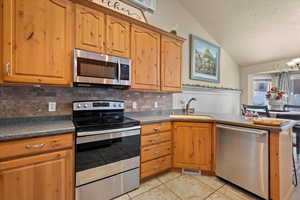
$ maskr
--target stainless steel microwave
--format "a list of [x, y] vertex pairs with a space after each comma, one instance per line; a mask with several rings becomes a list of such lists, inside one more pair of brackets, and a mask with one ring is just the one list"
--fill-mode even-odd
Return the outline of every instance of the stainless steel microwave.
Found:
[[131, 86], [131, 61], [130, 59], [111, 56], [82, 50], [74, 49], [74, 75], [73, 80], [74, 84], [78, 86], [83, 85], [105, 85], [126, 86]]

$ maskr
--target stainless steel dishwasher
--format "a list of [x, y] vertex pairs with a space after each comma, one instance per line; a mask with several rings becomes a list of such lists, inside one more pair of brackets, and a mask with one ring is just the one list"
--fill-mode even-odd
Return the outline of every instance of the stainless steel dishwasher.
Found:
[[265, 199], [269, 199], [269, 151], [268, 132], [263, 130], [218, 124], [217, 126], [216, 161], [216, 174], [217, 176], [243, 188]]

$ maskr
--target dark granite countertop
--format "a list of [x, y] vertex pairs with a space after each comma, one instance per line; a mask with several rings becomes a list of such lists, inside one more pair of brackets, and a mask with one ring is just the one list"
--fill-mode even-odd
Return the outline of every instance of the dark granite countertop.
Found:
[[[251, 128], [255, 128], [259, 129], [268, 130], [272, 132], [280, 132], [292, 128], [296, 123], [295, 121], [291, 120], [283, 126], [279, 127], [273, 126], [267, 126], [255, 124], [251, 121], [244, 118], [243, 116], [237, 115], [220, 114], [214, 113], [201, 113], [197, 112], [191, 115], [207, 115], [212, 117], [212, 119], [191, 119], [179, 118], [173, 119], [169, 116], [172, 111], [170, 112], [153, 112], [145, 113], [147, 112], [135, 113], [129, 113], [126, 115], [141, 122], [141, 124], [149, 124], [154, 123], [171, 121], [196, 122], [213, 122], [223, 124], [238, 126]], [[173, 113], [178, 114], [180, 115], [184, 113], [178, 111], [178, 110]]]
[[0, 119], [0, 141], [29, 138], [42, 136], [46, 136], [66, 133], [70, 133], [75, 132], [75, 128], [72, 121], [70, 117], [61, 116], [63, 117], [44, 117], [24, 118], [2, 119]]

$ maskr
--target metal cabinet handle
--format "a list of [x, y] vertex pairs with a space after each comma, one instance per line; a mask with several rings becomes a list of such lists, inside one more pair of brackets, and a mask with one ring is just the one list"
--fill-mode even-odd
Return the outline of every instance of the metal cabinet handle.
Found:
[[160, 167], [158, 166], [153, 166], [153, 169], [158, 169]]
[[160, 150], [157, 150], [153, 153], [158, 154], [160, 153]]
[[154, 128], [155, 133], [156, 132], [160, 131], [160, 128]]
[[8, 61], [5, 65], [6, 74], [7, 76], [11, 76], [12, 74], [12, 70], [10, 61], [9, 63]]
[[43, 143], [42, 144], [28, 145], [27, 145], [24, 147], [29, 150], [36, 149], [41, 149], [42, 148], [47, 144]]

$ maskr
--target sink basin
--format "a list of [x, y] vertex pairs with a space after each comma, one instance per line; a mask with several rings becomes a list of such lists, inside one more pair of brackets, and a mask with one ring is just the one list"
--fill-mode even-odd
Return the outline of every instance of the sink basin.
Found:
[[173, 119], [193, 119], [198, 120], [196, 119], [203, 120], [212, 120], [213, 118], [213, 117], [206, 115], [170, 115], [170, 118]]

